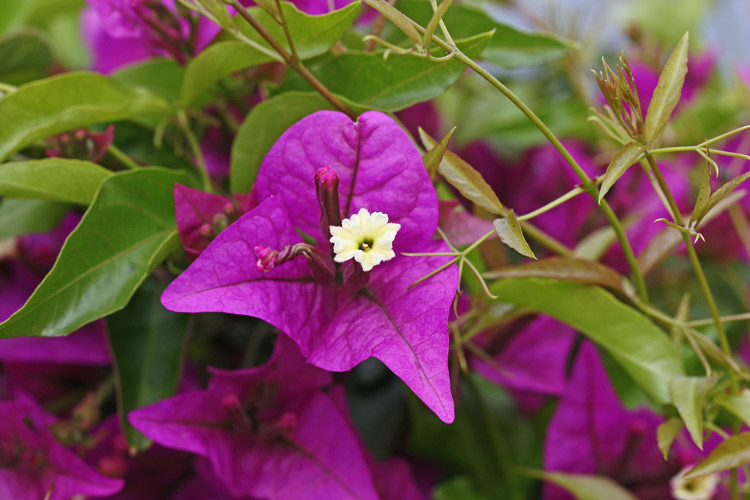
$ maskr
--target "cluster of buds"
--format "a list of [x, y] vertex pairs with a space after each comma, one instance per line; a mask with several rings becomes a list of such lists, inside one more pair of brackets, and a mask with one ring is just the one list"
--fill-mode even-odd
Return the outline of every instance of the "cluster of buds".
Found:
[[110, 125], [104, 132], [95, 133], [83, 128], [68, 132], [62, 133], [47, 140], [51, 147], [46, 151], [47, 157], [60, 157], [64, 158], [85, 160], [97, 163], [103, 158], [114, 139], [114, 126]]
[[[143, 24], [149, 34], [149, 42], [155, 50], [162, 50], [170, 54], [180, 65], [185, 64], [187, 56], [192, 55], [192, 41], [184, 35], [180, 20], [175, 13], [166, 7], [161, 0], [134, 0], [132, 10], [139, 22]], [[189, 15], [189, 11], [184, 13]]]
[[619, 123], [631, 139], [642, 140], [644, 121], [641, 106], [634, 78], [626, 58], [621, 54], [620, 59], [621, 66], [617, 65], [617, 71], [613, 70], [603, 58], [604, 73], [598, 73], [594, 72], [597, 83], [608, 104], [607, 111], [611, 118]]
[[230, 202], [224, 205], [222, 212], [215, 214], [210, 224], [206, 223], [201, 226], [199, 230], [201, 236], [211, 242], [214, 238], [231, 224], [237, 220], [240, 214], [238, 208], [235, 204]]

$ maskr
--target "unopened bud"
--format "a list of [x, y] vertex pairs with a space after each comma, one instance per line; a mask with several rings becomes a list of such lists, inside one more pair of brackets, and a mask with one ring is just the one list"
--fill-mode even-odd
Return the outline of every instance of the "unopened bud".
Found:
[[254, 251], [258, 259], [256, 262], [256, 270], [263, 272], [268, 272], [276, 266], [276, 262], [279, 252], [266, 246], [261, 245], [254, 247]]
[[252, 424], [239, 399], [235, 394], [231, 393], [224, 396], [221, 402], [223, 410], [229, 419], [232, 425], [235, 430], [246, 430], [252, 428]]
[[293, 430], [297, 428], [298, 424], [298, 419], [296, 414], [291, 412], [285, 412], [281, 417], [278, 423], [279, 428], [282, 430]]
[[115, 454], [101, 458], [98, 463], [98, 468], [101, 473], [109, 477], [117, 478], [121, 478], [126, 475], [128, 468], [127, 461], [120, 455]]
[[341, 217], [338, 188], [339, 184], [339, 175], [329, 166], [324, 166], [316, 171], [314, 179], [316, 187], [316, 193], [321, 213], [320, 227], [324, 237], [326, 240], [330, 239], [330, 226], [341, 226]]
[[230, 219], [228, 220], [235, 220], [237, 216], [238, 212], [237, 208], [235, 204], [230, 202], [224, 205], [223, 210], [224, 214]]
[[199, 232], [202, 237], [206, 239], [213, 239], [214, 235], [214, 233], [212, 227], [208, 224], [204, 224], [200, 227]]
[[229, 226], [229, 219], [223, 213], [219, 213], [214, 216], [212, 223], [212, 228], [216, 234], [220, 233]]

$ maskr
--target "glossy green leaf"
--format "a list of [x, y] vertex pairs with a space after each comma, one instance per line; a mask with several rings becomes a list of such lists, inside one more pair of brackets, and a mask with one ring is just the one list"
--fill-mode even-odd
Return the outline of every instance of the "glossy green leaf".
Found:
[[[446, 181], [458, 190], [464, 196], [482, 208], [495, 215], [505, 215], [505, 209], [497, 196], [478, 171], [453, 152], [445, 150], [442, 160], [438, 166], [438, 171]], [[431, 149], [436, 147], [438, 143], [423, 130], [420, 130], [420, 136], [425, 147]]]
[[0, 338], [24, 336], [58, 336], [65, 335], [88, 323], [125, 307], [136, 289], [157, 265], [180, 244], [174, 217], [173, 189], [175, 182], [185, 183], [187, 178], [184, 173], [155, 168], [121, 172], [105, 180], [90, 207], [77, 227], [67, 239], [53, 268], [23, 307], [0, 325]]
[[140, 451], [146, 448], [150, 441], [131, 426], [127, 418], [129, 412], [172, 396], [177, 390], [182, 369], [187, 333], [188, 316], [171, 312], [161, 305], [160, 297], [165, 287], [156, 278], [146, 281], [135, 294], [127, 307], [107, 318], [108, 334], [113, 360], [120, 421], [132, 451]]
[[272, 146], [285, 130], [301, 119], [317, 111], [328, 109], [333, 109], [330, 104], [316, 93], [306, 92], [287, 92], [268, 99], [255, 106], [248, 115], [237, 132], [232, 148], [230, 176], [230, 188], [233, 193], [245, 193], [249, 192], [255, 181], [261, 162]]
[[647, 113], [644, 126], [644, 136], [647, 142], [651, 143], [658, 140], [661, 136], [668, 123], [672, 113], [679, 102], [682, 88], [687, 71], [689, 35], [685, 33], [665, 64], [654, 92]]
[[[398, 111], [416, 103], [432, 99], [441, 94], [463, 74], [466, 68], [462, 63], [454, 59], [446, 62], [436, 62], [415, 54], [390, 54], [386, 60], [381, 53], [349, 52], [325, 59], [309, 68], [318, 79], [332, 92], [341, 96], [357, 109], [375, 109], [383, 111]], [[485, 33], [456, 43], [470, 58], [479, 54], [491, 37], [491, 33]], [[308, 88], [308, 84], [296, 75], [283, 85], [285, 89], [296, 88]]]
[[663, 455], [664, 459], [668, 459], [669, 452], [673, 442], [685, 427], [684, 422], [679, 418], [671, 418], [658, 426], [657, 431], [657, 440], [658, 446]]
[[605, 476], [574, 474], [570, 474], [555, 472], [549, 472], [535, 471], [532, 475], [553, 483], [563, 488], [569, 492], [578, 500], [638, 500], [634, 495], [614, 481]]
[[127, 65], [111, 75], [114, 80], [129, 86], [142, 87], [154, 93], [169, 102], [176, 102], [179, 96], [179, 90], [185, 77], [186, 69], [175, 61], [171, 59], [155, 58], [140, 63]]
[[613, 269], [600, 263], [583, 259], [564, 257], [552, 257], [533, 262], [527, 262], [520, 265], [501, 268], [487, 272], [484, 276], [488, 279], [517, 278], [534, 277], [599, 285], [616, 290], [623, 290], [623, 277]]
[[500, 280], [490, 286], [490, 291], [499, 297], [500, 301], [532, 309], [549, 315], [575, 328], [605, 349], [630, 375], [639, 386], [657, 402], [666, 403], [670, 401], [669, 381], [675, 376], [683, 373], [681, 361], [668, 336], [638, 311], [620, 302], [610, 293], [598, 287], [576, 283], [533, 278]]
[[646, 150], [646, 145], [636, 141], [631, 141], [623, 146], [613, 157], [608, 167], [599, 191], [599, 203], [618, 179], [625, 173], [627, 169], [635, 163], [640, 155]]
[[18, 85], [47, 76], [54, 61], [48, 42], [39, 34], [33, 31], [22, 31], [0, 38], [0, 82], [14, 85]]
[[750, 425], [750, 390], [746, 389], [742, 389], [739, 393], [733, 394], [725, 394], [716, 399], [715, 403], [725, 408], [741, 420], [747, 425]]
[[734, 178], [720, 187], [705, 200], [699, 196], [699, 197], [690, 221], [699, 224], [710, 211], [720, 202], [733, 192], [738, 186], [749, 178], [750, 178], [750, 171]]
[[[281, 3], [285, 19], [293, 39], [295, 49], [299, 58], [304, 60], [318, 56], [324, 53], [340, 39], [356, 19], [360, 9], [360, 1], [354, 1], [345, 7], [322, 15], [309, 15], [298, 9], [294, 4], [287, 2]], [[282, 46], [289, 48], [283, 28], [263, 9], [256, 7], [248, 10]], [[259, 44], [273, 50], [261, 36], [240, 16], [235, 16], [234, 20], [245, 35]]]
[[91, 203], [100, 185], [106, 178], [110, 177], [112, 173], [96, 164], [84, 161], [58, 158], [50, 158], [36, 161], [13, 162], [0, 165], [0, 196], [12, 198], [33, 198], [87, 205]]
[[512, 209], [505, 211], [505, 217], [493, 220], [493, 226], [501, 241], [522, 255], [530, 258], [537, 259], [524, 237], [522, 229]]
[[469, 476], [456, 476], [437, 484], [433, 492], [433, 498], [436, 500], [488, 500], [488, 495], [481, 490]]
[[230, 74], [252, 66], [273, 61], [274, 58], [243, 42], [234, 41], [216, 43], [203, 51], [188, 64], [180, 94], [180, 106], [189, 107], [199, 96], [222, 78]]
[[[456, 128], [454, 127], [448, 132], [438, 144], [433, 146], [429, 145], [426, 146], [428, 150], [423, 156], [422, 158], [429, 175], [433, 181], [435, 177], [439, 166], [442, 161], [448, 145]], [[419, 129], [420, 139], [426, 144], [433, 144], [432, 140], [420, 126]]]
[[163, 99], [144, 89], [127, 87], [111, 79], [97, 74], [80, 72], [62, 74], [25, 85], [0, 100], [0, 114], [5, 122], [14, 125], [0, 127], [0, 160], [4, 160], [12, 154], [40, 139], [76, 128], [99, 123], [126, 119], [144, 114], [167, 114], [170, 108]]
[[[466, 38], [482, 32], [495, 31], [485, 50], [477, 57], [507, 68], [514, 68], [537, 64], [557, 59], [578, 48], [578, 43], [550, 33], [528, 33], [520, 31], [506, 24], [493, 20], [484, 10], [465, 4], [451, 6], [443, 18], [449, 31], [454, 39]], [[428, 2], [419, 0], [400, 0], [397, 5], [400, 10], [424, 26], [431, 19], [433, 12]]]
[[673, 403], [683, 420], [695, 444], [702, 450], [703, 444], [703, 409], [705, 402], [706, 391], [714, 384], [704, 377], [691, 377], [682, 375], [678, 375], [673, 378], [670, 385], [670, 389]]
[[68, 204], [44, 200], [28, 199], [5, 199], [0, 204], [0, 238], [8, 236], [45, 232], [49, 231], [55, 228], [70, 208]]
[[729, 470], [750, 463], [750, 432], [744, 432], [730, 437], [726, 440], [720, 443], [708, 456], [685, 475], [683, 479], [690, 479], [704, 475]]

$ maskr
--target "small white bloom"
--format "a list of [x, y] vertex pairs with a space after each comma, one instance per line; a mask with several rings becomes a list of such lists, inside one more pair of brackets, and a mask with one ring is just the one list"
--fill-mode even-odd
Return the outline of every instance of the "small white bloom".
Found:
[[702, 476], [687, 480], [682, 477], [693, 467], [689, 466], [684, 468], [676, 475], [671, 479], [670, 484], [672, 495], [676, 500], [709, 500], [713, 498], [720, 480], [719, 474], [715, 473]]
[[6, 238], [0, 238], [0, 259], [6, 257], [10, 257], [12, 258], [15, 253], [17, 241], [16, 237], [8, 237]]
[[371, 215], [367, 209], [361, 208], [357, 214], [353, 214], [347, 219], [342, 220], [342, 226], [330, 226], [331, 237], [330, 242], [334, 245], [335, 261], [341, 263], [353, 259], [360, 263], [364, 271], [370, 271], [376, 265], [395, 257], [392, 245], [397, 233], [400, 228], [400, 224], [388, 222], [388, 216], [381, 212], [373, 212]]

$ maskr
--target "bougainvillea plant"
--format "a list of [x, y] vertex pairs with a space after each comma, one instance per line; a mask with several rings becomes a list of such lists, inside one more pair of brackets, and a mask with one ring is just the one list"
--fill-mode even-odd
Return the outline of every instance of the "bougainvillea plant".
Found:
[[744, 1], [624, 2], [620, 9], [604, 9], [596, 2], [473, 2], [457, 0], [9, 0], [0, 9], [0, 500], [292, 500], [739, 500], [750, 496], [750, 265], [750, 78], [739, 47], [748, 45]]

